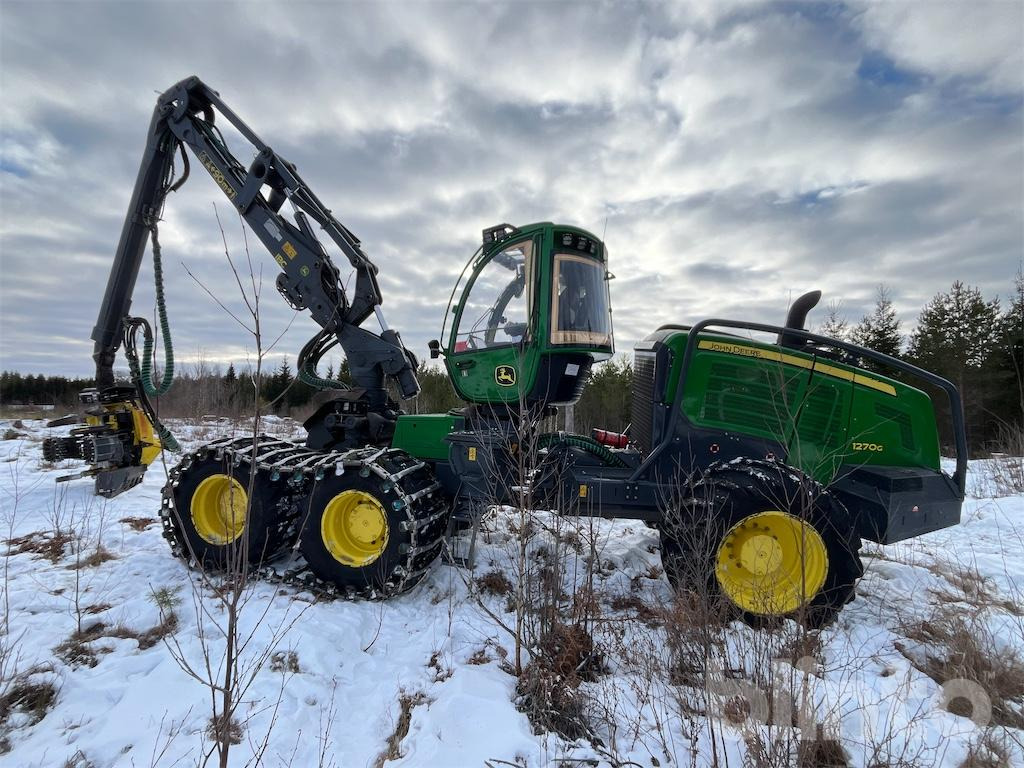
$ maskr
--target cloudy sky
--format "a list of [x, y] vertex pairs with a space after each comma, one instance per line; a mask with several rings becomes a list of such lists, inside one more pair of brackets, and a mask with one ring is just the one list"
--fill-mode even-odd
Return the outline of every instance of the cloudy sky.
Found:
[[[488, 225], [555, 219], [605, 233], [616, 278], [611, 289], [619, 351], [664, 322], [686, 322], [712, 315], [781, 322], [790, 299], [818, 287], [853, 321], [871, 308], [878, 283], [888, 284], [907, 330], [923, 303], [958, 277], [992, 295], [1007, 295], [1024, 253], [1024, 3], [1012, 2], [847, 4], [441, 3], [0, 2], [0, 369], [91, 375], [91, 334], [157, 93], [191, 73], [205, 79], [273, 148], [292, 161], [337, 217], [358, 235], [380, 270], [387, 318], [417, 354], [438, 334], [451, 285]], [[212, 204], [218, 203], [233, 252], [242, 251], [241, 232], [218, 189], [195, 163], [191, 181], [167, 203], [162, 231], [169, 308], [179, 359], [245, 362], [252, 340], [187, 276], [182, 264], [233, 308], [243, 306], [224, 257]], [[264, 324], [271, 339], [292, 324], [273, 355], [293, 357], [316, 325], [285, 307], [272, 287], [277, 267], [261, 249], [253, 254], [264, 275]], [[140, 276], [133, 310], [152, 315], [152, 271], [147, 263]], [[234, 144], [243, 163], [252, 155]]]

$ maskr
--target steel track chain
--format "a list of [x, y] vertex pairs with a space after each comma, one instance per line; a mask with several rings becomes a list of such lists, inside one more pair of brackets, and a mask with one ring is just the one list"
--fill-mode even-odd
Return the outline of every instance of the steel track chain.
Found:
[[[317, 451], [287, 440], [262, 435], [254, 440], [252, 436], [222, 439], [206, 444], [184, 456], [172, 470], [162, 490], [160, 515], [164, 538], [168, 540], [173, 555], [195, 570], [201, 570], [185, 537], [174, 503], [174, 490], [192, 466], [212, 457], [230, 467], [250, 467], [255, 455], [256, 469], [273, 483], [282, 485], [273, 528], [277, 543], [270, 559], [280, 559], [281, 552], [292, 554], [285, 569], [282, 563], [266, 562], [255, 571], [262, 580], [310, 592], [319, 599], [382, 599], [407, 591], [419, 583], [443, 548], [450, 512], [449, 502], [428, 465], [398, 449], [370, 447], [343, 451]], [[403, 563], [394, 568], [382, 587], [342, 588], [316, 575], [302, 557], [298, 545], [302, 525], [309, 512], [309, 497], [317, 482], [354, 471], [362, 477], [377, 476], [395, 511], [404, 510], [405, 516], [399, 527], [409, 534], [409, 543], [402, 546]]]

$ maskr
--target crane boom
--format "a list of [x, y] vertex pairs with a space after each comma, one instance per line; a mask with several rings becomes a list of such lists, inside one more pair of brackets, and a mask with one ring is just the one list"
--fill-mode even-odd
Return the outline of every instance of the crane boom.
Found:
[[[266, 144], [199, 77], [190, 77], [174, 85], [159, 97], [149, 129], [148, 139], [93, 335], [98, 388], [113, 386], [112, 368], [130, 306], [132, 294], [150, 232], [160, 216], [167, 193], [185, 181], [170, 185], [175, 148], [191, 151], [281, 268], [276, 287], [295, 310], [307, 310], [324, 331], [335, 335], [348, 357], [354, 383], [365, 390], [372, 409], [386, 404], [385, 379], [389, 376], [397, 378], [403, 397], [412, 398], [420, 391], [415, 374], [416, 361], [402, 345], [397, 331], [383, 328], [378, 335], [359, 326], [383, 303], [375, 265], [362, 250], [358, 237], [336, 220], [301, 177], [295, 167]], [[256, 154], [247, 168], [232, 154], [213, 122], [218, 113], [252, 144]], [[337, 268], [315, 234], [310, 219], [327, 234], [355, 270], [354, 289], [347, 297]], [[286, 200], [294, 207], [294, 224], [280, 212]]]
[[[157, 227], [168, 195], [188, 179], [192, 154], [279, 265], [276, 288], [293, 310], [307, 310], [321, 329], [300, 352], [297, 363], [300, 378], [324, 390], [334, 384], [318, 377], [315, 364], [332, 346], [341, 345], [347, 359], [353, 387], [326, 403], [306, 423], [309, 447], [326, 448], [388, 444], [399, 412], [388, 394], [387, 381], [394, 380], [403, 399], [417, 396], [416, 357], [404, 347], [398, 332], [385, 324], [376, 266], [362, 250], [360, 240], [331, 214], [289, 162], [266, 144], [211, 88], [194, 75], [177, 83], [159, 96], [149, 127], [147, 141], [93, 333], [96, 389], [82, 392], [82, 401], [97, 407], [87, 413], [87, 426], [73, 431], [70, 438], [53, 438], [44, 444], [44, 453], [53, 459], [82, 458], [92, 465], [83, 475], [95, 475], [98, 494], [113, 496], [135, 485], [162, 447], [174, 448], [173, 438], [163, 429], [147, 399], [149, 355], [145, 354], [140, 375], [133, 336], [138, 326], [145, 328], [148, 343], [153, 337], [144, 319], [130, 317], [131, 300], [147, 243], [152, 239], [159, 311], [164, 318]], [[252, 145], [253, 158], [247, 166], [231, 153], [216, 123], [218, 115]], [[338, 269], [313, 228], [317, 226], [350, 263], [356, 279], [347, 295]], [[121, 344], [125, 345], [134, 379], [132, 387], [116, 387], [113, 366]], [[360, 326], [374, 313], [381, 324], [379, 333]], [[182, 176], [175, 182], [175, 152], [182, 156]], [[281, 211], [287, 202], [291, 209], [290, 219]]]

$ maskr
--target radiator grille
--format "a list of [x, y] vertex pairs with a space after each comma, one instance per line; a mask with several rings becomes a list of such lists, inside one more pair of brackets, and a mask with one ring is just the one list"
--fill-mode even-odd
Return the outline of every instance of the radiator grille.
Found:
[[644, 452], [648, 452], [651, 448], [653, 408], [653, 394], [655, 374], [655, 355], [636, 352], [634, 360], [632, 390], [632, 410], [630, 436], [640, 447]]

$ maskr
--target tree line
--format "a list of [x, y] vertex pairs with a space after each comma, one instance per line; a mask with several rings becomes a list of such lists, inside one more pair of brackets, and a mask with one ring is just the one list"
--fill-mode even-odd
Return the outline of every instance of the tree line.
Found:
[[[831, 304], [816, 331], [824, 335], [852, 342], [906, 361], [953, 381], [962, 393], [971, 451], [996, 449], [1006, 434], [1019, 434], [1024, 425], [1024, 276], [1018, 274], [1007, 306], [1003, 309], [998, 298], [985, 299], [979, 290], [958, 281], [931, 299], [920, 311], [914, 331], [905, 336], [888, 288], [881, 284], [873, 310], [854, 324], [843, 317], [840, 304]], [[243, 415], [252, 411], [256, 390], [252, 371], [237, 371], [232, 364], [223, 372], [200, 361], [179, 375], [171, 392], [160, 399], [159, 410], [165, 416]], [[584, 433], [594, 426], [619, 431], [630, 425], [632, 392], [632, 365], [628, 359], [614, 359], [593, 368], [586, 390], [574, 409], [576, 430]], [[91, 379], [21, 374], [5, 371], [0, 376], [0, 404], [51, 404], [71, 410], [77, 406], [77, 391], [92, 385]], [[274, 369], [260, 375], [260, 394], [264, 411], [302, 419], [314, 411], [316, 390], [296, 377], [286, 357]], [[442, 412], [461, 405], [444, 371], [422, 365], [418, 372], [422, 390], [418, 399], [405, 407], [420, 413]], [[941, 390], [907, 379], [928, 392], [936, 404], [936, 417], [944, 447], [952, 443], [952, 427]], [[346, 360], [335, 370], [332, 364], [322, 376], [351, 384]], [[883, 370], [868, 360], [866, 366]]]
[[[855, 324], [850, 324], [842, 315], [838, 305], [830, 305], [819, 333], [867, 347], [913, 364], [953, 382], [961, 392], [969, 443], [972, 451], [995, 449], [1012, 434], [1019, 434], [1024, 425], [1024, 275], [1018, 273], [1007, 306], [1003, 308], [998, 297], [987, 300], [977, 288], [956, 280], [949, 290], [936, 295], [920, 310], [915, 328], [905, 337], [893, 305], [891, 291], [880, 284], [874, 309]], [[952, 444], [952, 425], [945, 406], [945, 395], [936, 387], [890, 371], [868, 360], [865, 366], [907, 381], [927, 392], [936, 405], [936, 416], [943, 446]]]

